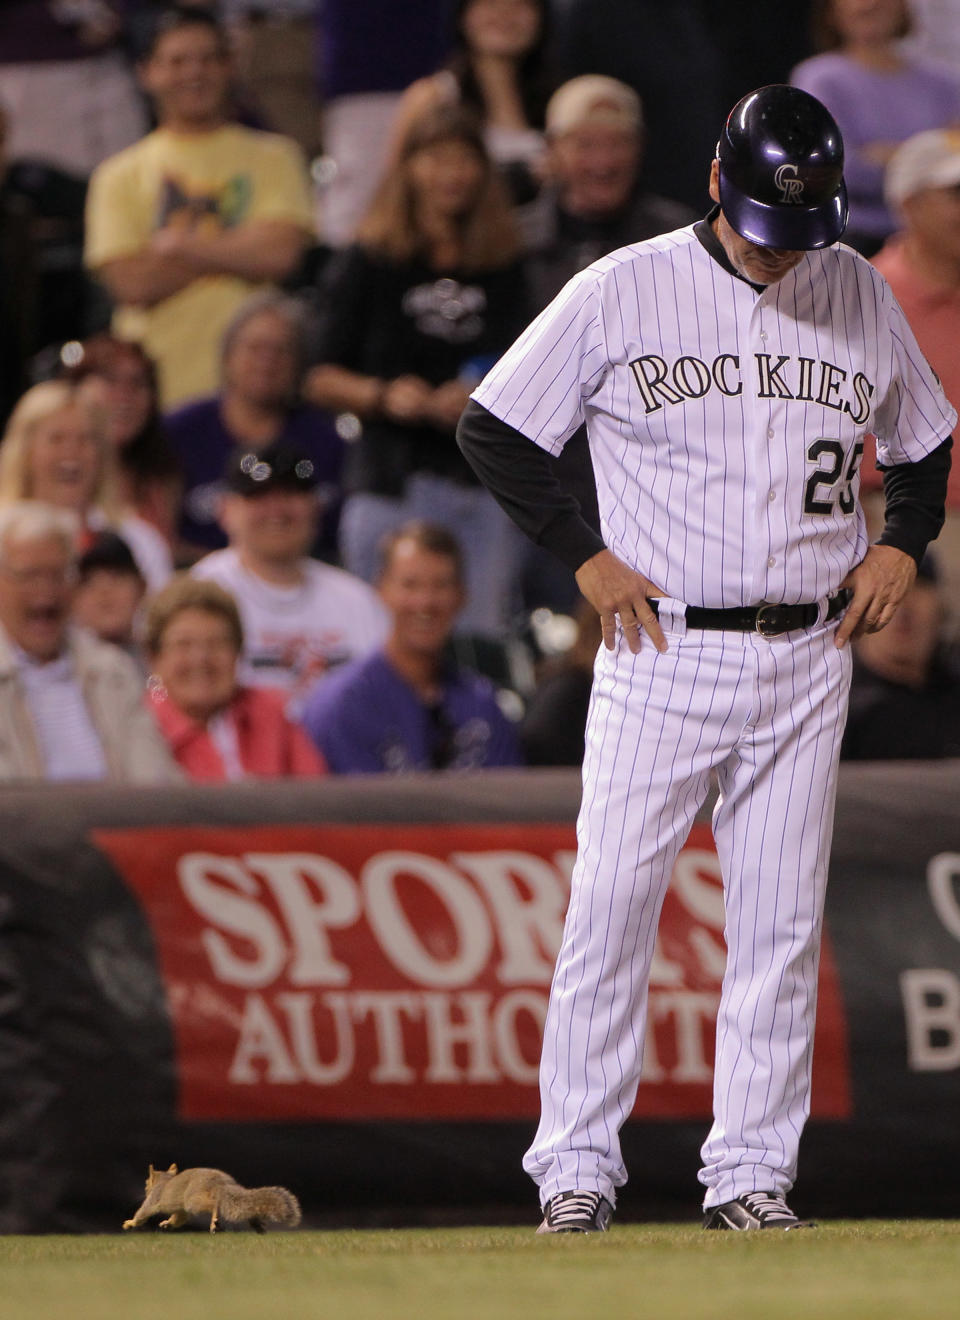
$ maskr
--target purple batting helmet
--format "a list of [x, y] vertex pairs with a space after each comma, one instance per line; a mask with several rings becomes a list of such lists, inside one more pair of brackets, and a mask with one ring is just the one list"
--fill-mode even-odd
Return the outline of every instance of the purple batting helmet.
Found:
[[839, 239], [848, 217], [847, 193], [843, 178], [843, 142], [838, 126], [822, 103], [804, 90], [777, 83], [757, 89], [741, 99], [729, 114], [717, 147], [720, 201], [725, 217], [735, 231], [755, 244], [779, 249], [804, 250], [827, 247]]

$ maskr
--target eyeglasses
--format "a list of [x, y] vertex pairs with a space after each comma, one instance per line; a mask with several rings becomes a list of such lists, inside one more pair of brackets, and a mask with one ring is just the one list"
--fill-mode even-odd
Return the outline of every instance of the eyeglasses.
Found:
[[161, 651], [169, 656], [205, 655], [210, 654], [223, 655], [229, 653], [234, 655], [237, 651], [237, 645], [231, 636], [202, 638], [182, 637], [161, 640]]
[[58, 587], [75, 585], [78, 579], [77, 568], [72, 565], [59, 569], [39, 567], [31, 568], [16, 568], [0, 563], [0, 572], [18, 586], [47, 586]]
[[99, 375], [108, 385], [146, 391], [151, 390], [151, 382], [147, 376], [139, 372], [124, 373], [117, 371], [104, 371]]

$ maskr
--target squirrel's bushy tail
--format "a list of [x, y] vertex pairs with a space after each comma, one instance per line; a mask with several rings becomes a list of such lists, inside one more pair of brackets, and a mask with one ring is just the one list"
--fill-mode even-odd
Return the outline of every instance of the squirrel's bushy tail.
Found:
[[274, 1186], [248, 1189], [242, 1188], [224, 1188], [219, 1195], [219, 1208], [221, 1216], [228, 1221], [242, 1221], [254, 1218], [276, 1223], [289, 1227], [296, 1227], [301, 1222], [301, 1209], [297, 1198], [286, 1188]]

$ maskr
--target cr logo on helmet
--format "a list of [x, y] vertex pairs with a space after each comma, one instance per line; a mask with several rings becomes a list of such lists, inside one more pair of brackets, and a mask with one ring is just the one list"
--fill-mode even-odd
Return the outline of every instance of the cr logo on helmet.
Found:
[[774, 177], [774, 183], [779, 192], [784, 203], [803, 205], [804, 181], [797, 177], [798, 172], [797, 165], [790, 163], [784, 163], [777, 168]]

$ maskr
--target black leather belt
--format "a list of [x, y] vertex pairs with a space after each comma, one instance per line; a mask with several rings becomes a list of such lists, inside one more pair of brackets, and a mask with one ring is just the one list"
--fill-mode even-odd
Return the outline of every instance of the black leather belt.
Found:
[[[775, 637], [787, 632], [813, 626], [819, 618], [820, 608], [817, 603], [800, 604], [763, 604], [758, 606], [724, 609], [693, 606], [685, 606], [685, 620], [688, 628], [711, 630], [755, 631], [765, 638]], [[845, 609], [853, 595], [850, 589], [842, 589], [828, 599], [825, 621], [830, 621]], [[655, 614], [658, 614], [658, 600], [651, 597], [648, 601]]]

